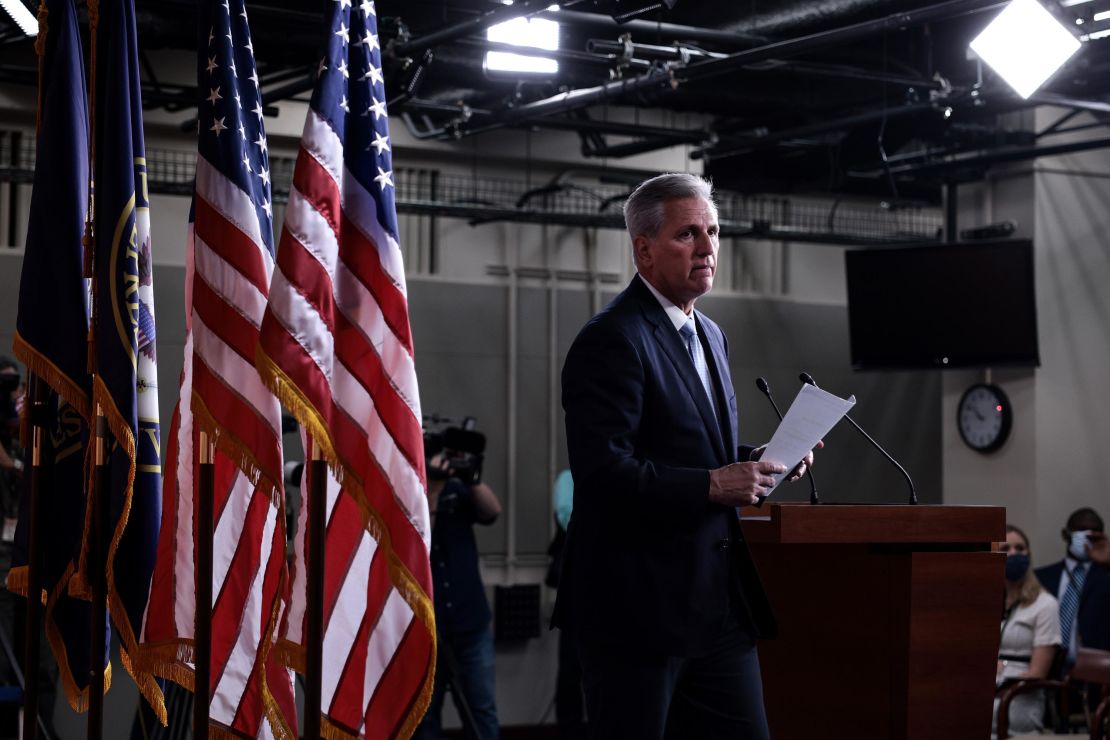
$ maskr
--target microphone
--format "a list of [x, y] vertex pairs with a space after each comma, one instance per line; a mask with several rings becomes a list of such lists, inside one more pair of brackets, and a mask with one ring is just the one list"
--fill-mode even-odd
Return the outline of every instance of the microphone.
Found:
[[[886, 457], [901, 473], [905, 479], [909, 487], [910, 491], [909, 504], [914, 505], [918, 504], [918, 500], [912, 480], [904, 467], [900, 464], [859, 425], [847, 413], [844, 418], [876, 449]], [[799, 380], [803, 383], [811, 385], [818, 389], [819, 387], [810, 375], [804, 371], [799, 374]]]
[[[782, 422], [783, 416], [776, 403], [771, 392], [769, 385], [763, 377], [757, 377], [756, 382], [757, 388], [767, 397], [780, 421]], [[810, 501], [811, 505], [821, 504], [817, 491], [814, 477], [813, 476], [811, 466], [807, 466], [807, 474], [811, 486]]]

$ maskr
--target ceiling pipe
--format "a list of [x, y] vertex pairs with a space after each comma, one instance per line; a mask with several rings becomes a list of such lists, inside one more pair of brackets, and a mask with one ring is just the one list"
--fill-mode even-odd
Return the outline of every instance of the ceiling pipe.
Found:
[[476, 134], [514, 124], [530, 123], [539, 118], [584, 108], [602, 100], [614, 99], [643, 90], [673, 83], [673, 71], [666, 67], [656, 67], [643, 74], [632, 78], [613, 81], [598, 86], [573, 90], [538, 101], [511, 108], [496, 114], [496, 120], [490, 124], [462, 131], [466, 134]]
[[679, 63], [653, 69], [639, 76], [590, 88], [575, 90], [507, 110], [495, 115], [496, 120], [480, 127], [461, 130], [465, 134], [476, 134], [541, 117], [583, 108], [601, 101], [668, 84], [676, 88], [680, 83], [716, 77], [757, 62], [802, 54], [858, 40], [879, 32], [922, 24], [953, 16], [987, 11], [1006, 5], [998, 0], [948, 0], [941, 3], [831, 30], [770, 44], [732, 54], [725, 58], [702, 61], [684, 67]]
[[[786, 71], [806, 75], [865, 80], [870, 82], [894, 84], [924, 89], [938, 89], [943, 86], [938, 80], [879, 72], [842, 65], [800, 62], [772, 59], [746, 66], [745, 71], [762, 72]], [[674, 61], [687, 61], [707, 59], [723, 59], [729, 55], [683, 46], [664, 46], [597, 39], [589, 39], [586, 46], [588, 52], [611, 54], [615, 56], [632, 54], [633, 60]]]
[[[474, 224], [497, 222], [530, 223], [624, 230], [624, 218], [618, 213], [561, 213], [512, 208], [490, 203], [434, 203], [397, 200], [397, 211], [402, 214], [431, 215], [465, 219]], [[721, 238], [732, 237], [757, 236], [761, 239], [845, 246], [865, 246], [898, 244], [911, 245], [936, 243], [921, 235], [886, 234], [874, 237], [861, 235], [793, 229], [775, 226], [755, 228], [747, 224], [721, 220], [720, 233]]]
[[843, 79], [854, 79], [883, 84], [891, 84], [925, 90], [943, 89], [944, 84], [938, 80], [897, 74], [879, 72], [843, 65], [804, 62], [772, 60], [775, 64], [753, 65], [745, 69], [752, 71], [784, 71], [810, 76], [827, 77]]
[[[756, 138], [733, 148], [719, 151], [706, 147], [694, 150], [690, 154], [692, 159], [710, 158], [716, 160], [735, 156], [771, 146], [793, 138], [799, 138], [832, 131], [871, 121], [880, 120], [884, 117], [891, 118], [922, 112], [937, 107], [933, 102], [921, 102], [892, 108], [876, 110], [813, 124], [793, 128]], [[1007, 108], [1020, 108], [1036, 105], [1053, 105], [1097, 112], [1110, 112], [1110, 104], [1099, 101], [1076, 99], [1047, 92], [1038, 92], [1025, 101], [1011, 101], [1017, 105], [1008, 105]], [[974, 90], [975, 97], [982, 101], [1004, 92], [1003, 88], [993, 88], [989, 90]], [[967, 94], [966, 89], [943, 101], [939, 101], [939, 105], [957, 104], [961, 95]], [[737, 144], [736, 137], [721, 138], [717, 146]], [[952, 153], [950, 149], [944, 152]]]
[[1031, 104], [1050, 105], [1094, 112], [1106, 113], [1110, 112], [1110, 103], [1094, 100], [1078, 99], [1045, 91], [1035, 92], [1028, 100]]
[[[300, 79], [277, 87], [264, 90], [261, 95], [261, 100], [264, 107], [278, 101], [310, 91], [314, 88], [316, 81], [316, 70], [304, 74]], [[267, 84], [264, 78], [263, 85]]]
[[271, 71], [275, 65], [267, 65], [257, 70], [263, 84], [268, 85], [274, 85], [303, 77], [307, 71], [316, 72], [316, 66], [314, 63], [311, 67], [300, 66], [282, 67], [278, 67], [275, 71]]
[[691, 26], [642, 20], [633, 20], [621, 23], [607, 15], [569, 10], [540, 12], [536, 16], [564, 24], [617, 33], [641, 34], [655, 38], [667, 38], [687, 40], [719, 45], [732, 48], [748, 48], [766, 43], [767, 39], [761, 35], [731, 32]]
[[[588, 118], [549, 117], [528, 121], [521, 125], [539, 129], [604, 134], [644, 138], [666, 139], [669, 146], [687, 143], [703, 143], [713, 135], [707, 129], [678, 129]], [[466, 106], [412, 98], [403, 102], [396, 110], [411, 113], [421, 112], [453, 116], [461, 122], [474, 118], [492, 117], [491, 111], [484, 109], [473, 109]], [[426, 125], [419, 128], [425, 133], [433, 127]], [[450, 128], [442, 128], [442, 134], [450, 133]]]
[[[844, 25], [858, 19], [873, 17], [881, 13], [891, 13], [926, 4], [929, 0], [776, 0], [776, 2], [754, 5], [749, 9], [744, 4], [735, 4], [731, 12], [727, 11], [706, 18], [704, 23], [727, 32], [762, 35], [771, 38], [789, 38], [824, 29]], [[724, 4], [717, 4], [718, 8], [729, 8]], [[948, 17], [959, 17], [958, 13]]]
[[618, 65], [627, 66], [641, 70], [645, 70], [650, 67], [650, 63], [642, 59], [623, 60], [614, 54], [595, 53], [588, 47], [586, 52], [569, 49], [548, 50], [490, 41], [483, 39], [460, 39], [460, 45], [482, 48], [489, 51], [499, 51], [524, 56], [553, 59], [563, 61], [592, 64], [609, 67], [614, 67]]
[[732, 157], [772, 146], [787, 140], [806, 137], [834, 131], [855, 125], [888, 118], [893, 118], [932, 110], [935, 105], [931, 102], [918, 102], [897, 107], [875, 110], [844, 117], [796, 127], [759, 137], [753, 137], [745, 143], [740, 143], [737, 137], [722, 138], [722, 144], [735, 146], [730, 149], [716, 150], [708, 147], [693, 150], [689, 156], [695, 160], [705, 158], [716, 160]]
[[696, 62], [684, 68], [679, 76], [680, 82], [710, 79], [742, 68], [753, 63], [781, 57], [791, 57], [826, 48], [835, 45], [853, 42], [885, 31], [900, 30], [953, 16], [986, 11], [1004, 6], [1008, 3], [995, 0], [948, 0], [941, 3], [890, 15], [876, 19], [773, 43], [732, 54], [725, 58]]
[[[1043, 130], [1037, 132], [1034, 136], [1038, 139], [1051, 135], [1057, 132], [1069, 121], [1079, 115], [1081, 111], [1077, 109], [1071, 109], [1065, 113]], [[1098, 122], [1094, 125], [1098, 126], [1105, 125], [1103, 122]]]
[[651, 138], [620, 144], [597, 147], [590, 147], [583, 145], [583, 156], [621, 158], [668, 148], [685, 143], [668, 138]]
[[612, 55], [617, 58], [628, 57], [635, 59], [658, 61], [687, 61], [691, 59], [724, 58], [729, 55], [723, 53], [706, 51], [701, 49], [681, 45], [667, 46], [617, 41], [602, 39], [589, 39], [586, 43], [586, 52]]
[[934, 162], [891, 167], [889, 172], [893, 175], [912, 174], [916, 175], [939, 174], [959, 169], [978, 168], [994, 164], [1032, 159], [1040, 157], [1055, 156], [1103, 148], [1110, 148], [1110, 137], [1100, 138], [1049, 146], [1005, 147], [984, 154], [941, 162]]
[[528, 125], [543, 129], [564, 130], [579, 132], [593, 132], [623, 136], [668, 138], [677, 143], [701, 143], [711, 136], [710, 132], [704, 129], [673, 129], [662, 127], [585, 118], [545, 118], [528, 122]]
[[453, 104], [421, 99], [411, 99], [403, 101], [403, 109], [431, 113], [439, 113], [462, 116], [468, 118], [473, 115], [491, 115], [491, 111], [478, 108], [471, 108], [464, 104]]

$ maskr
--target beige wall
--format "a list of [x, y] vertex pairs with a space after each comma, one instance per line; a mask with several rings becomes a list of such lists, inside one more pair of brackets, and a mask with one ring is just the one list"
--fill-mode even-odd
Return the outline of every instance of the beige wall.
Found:
[[[1062, 543], [1058, 534], [1068, 513], [1082, 506], [1094, 506], [1105, 517], [1110, 514], [1110, 501], [1103, 484], [1104, 443], [1110, 436], [1110, 399], [1105, 391], [1110, 363], [1110, 249], [1107, 244], [1110, 216], [1110, 152], [1095, 151], [1061, 157], [1045, 158], [993, 174], [982, 186], [964, 188], [960, 201], [961, 227], [1012, 218], [1018, 225], [1018, 234], [1034, 238], [1041, 366], [1036, 369], [993, 371], [993, 379], [1007, 392], [1014, 406], [1014, 430], [1006, 447], [987, 457], [968, 450], [960, 440], [955, 425], [957, 401], [966, 386], [982, 377], [982, 372], [954, 372], [945, 374], [943, 392], [944, 501], [951, 504], [1005, 504], [1009, 520], [1027, 530], [1032, 540], [1035, 563], [1044, 564], [1062, 557]], [[1058, 109], [1038, 109], [1034, 123], [1038, 131], [1061, 115]], [[1041, 144], [1060, 143], [1065, 137], [1054, 137]]]

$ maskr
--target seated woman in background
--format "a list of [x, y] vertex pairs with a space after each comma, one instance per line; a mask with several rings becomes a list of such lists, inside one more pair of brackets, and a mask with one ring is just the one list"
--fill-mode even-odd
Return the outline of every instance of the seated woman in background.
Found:
[[[998, 689], [1018, 679], [1048, 677], [1061, 639], [1057, 600], [1041, 587], [1031, 568], [1029, 540], [1019, 527], [1008, 524], [1006, 540], [999, 549], [1007, 555], [1005, 570], [1005, 606], [1002, 617], [996, 684]], [[1015, 697], [1009, 708], [1009, 728], [1013, 734], [1035, 733], [1043, 729], [1044, 701], [1043, 692], [1033, 692]], [[995, 697], [995, 715], [996, 719], [999, 699]]]

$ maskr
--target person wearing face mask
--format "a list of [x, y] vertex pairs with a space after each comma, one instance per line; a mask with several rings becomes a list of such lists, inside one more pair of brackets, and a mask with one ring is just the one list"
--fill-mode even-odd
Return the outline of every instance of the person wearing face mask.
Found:
[[[1030, 551], [1028, 537], [1015, 525], [1006, 525], [1006, 541], [998, 549], [1007, 555], [1005, 571], [1005, 606], [1002, 614], [1000, 643], [995, 686], [998, 692], [1015, 681], [1028, 678], [1042, 679], [1048, 677], [1061, 641], [1058, 605], [1056, 599], [1044, 590], [1030, 567]], [[1040, 691], [1016, 696], [1009, 707], [1009, 724], [1011, 732], [1018, 734], [1038, 733], [1044, 726], [1044, 699]], [[996, 721], [999, 698], [996, 692], [994, 717]]]
[[1095, 560], [1105, 560], [1107, 547], [1103, 520], [1092, 508], [1081, 508], [1071, 514], [1062, 533], [1066, 548], [1065, 559], [1036, 570], [1036, 576], [1047, 591], [1057, 597], [1060, 605], [1060, 617], [1065, 657], [1062, 674], [1074, 664], [1078, 647], [1090, 647], [1110, 651], [1110, 569]]

